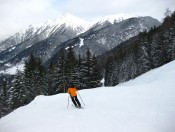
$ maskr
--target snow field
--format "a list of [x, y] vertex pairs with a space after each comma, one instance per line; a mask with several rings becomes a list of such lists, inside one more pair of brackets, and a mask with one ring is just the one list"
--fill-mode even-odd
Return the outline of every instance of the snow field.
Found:
[[[84, 90], [80, 90], [79, 92], [85, 104], [85, 109], [78, 109], [73, 107], [70, 97], [69, 99], [69, 106], [67, 110], [68, 98], [68, 94], [60, 94], [52, 96], [39, 96], [35, 98], [35, 100], [28, 105], [23, 107], [19, 108], [13, 112], [6, 116], [0, 119], [0, 132], [57, 132], [61, 131], [66, 132], [134, 132], [174, 132], [175, 130], [174, 121], [175, 123], [175, 80], [174, 82], [175, 74], [175, 61], [154, 70], [148, 72], [137, 78], [122, 84], [112, 87], [104, 87], [93, 89]], [[78, 97], [83, 107], [83, 104], [79, 96]]]

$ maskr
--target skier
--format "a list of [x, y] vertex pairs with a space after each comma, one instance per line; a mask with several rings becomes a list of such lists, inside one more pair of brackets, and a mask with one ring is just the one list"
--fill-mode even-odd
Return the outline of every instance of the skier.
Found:
[[71, 95], [70, 96], [72, 100], [72, 101], [76, 108], [81, 108], [81, 105], [77, 97], [76, 91], [77, 91], [76, 87], [75, 87], [71, 84], [69, 88], [68, 89], [67, 93]]

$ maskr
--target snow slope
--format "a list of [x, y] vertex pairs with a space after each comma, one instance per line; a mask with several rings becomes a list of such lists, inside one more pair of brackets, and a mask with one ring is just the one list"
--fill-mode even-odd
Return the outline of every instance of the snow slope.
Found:
[[73, 132], [141, 132], [175, 132], [175, 128], [174, 124], [175, 120], [175, 80], [174, 82], [175, 74], [175, 61], [154, 70], [152, 70], [135, 79], [125, 83], [118, 85], [114, 87], [105, 87], [93, 89], [78, 91], [85, 103], [85, 109], [76, 109], [70, 104], [67, 110], [68, 94], [60, 94], [52, 96], [39, 96], [35, 98], [35, 100], [28, 105], [20, 108], [16, 110], [8, 115], [0, 119], [0, 132]]

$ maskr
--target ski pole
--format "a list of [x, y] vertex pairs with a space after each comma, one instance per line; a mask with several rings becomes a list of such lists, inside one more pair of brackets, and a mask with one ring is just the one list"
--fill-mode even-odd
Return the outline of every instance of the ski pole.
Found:
[[69, 102], [69, 97], [68, 95], [68, 101], [67, 108], [68, 110]]
[[85, 105], [79, 93], [78, 92], [77, 90], [77, 92], [78, 94], [80, 98], [84, 105], [85, 107]]

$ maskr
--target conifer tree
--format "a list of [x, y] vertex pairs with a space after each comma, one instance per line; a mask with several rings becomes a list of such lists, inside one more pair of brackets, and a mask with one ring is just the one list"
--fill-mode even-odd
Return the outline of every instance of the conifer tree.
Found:
[[19, 71], [18, 70], [14, 80], [12, 89], [12, 93], [11, 106], [12, 109], [15, 109], [21, 106], [25, 105], [26, 95], [26, 90], [24, 84], [23, 77], [23, 73]]
[[92, 66], [91, 75], [90, 74], [91, 78], [90, 76], [91, 80], [91, 87], [93, 88], [100, 87], [102, 85], [100, 81], [102, 80], [102, 73], [101, 69], [98, 64], [95, 56], [92, 57], [91, 66]]
[[152, 57], [151, 54], [151, 47], [150, 43], [152, 42], [148, 42], [148, 37], [145, 35], [140, 35], [140, 38], [138, 42], [137, 42], [139, 46], [138, 52], [139, 54], [138, 62], [139, 62], [138, 68], [138, 72], [141, 74], [146, 72], [151, 69], [152, 58], [150, 57]]
[[65, 93], [67, 91], [66, 88], [67, 81], [66, 80], [66, 66], [65, 62], [66, 64], [65, 59], [65, 50], [63, 49], [60, 50], [60, 55], [57, 62], [56, 67], [57, 65], [57, 74], [56, 72], [57, 76], [57, 91], [60, 93]]
[[72, 82], [74, 85], [78, 85], [78, 78], [77, 67], [77, 63], [78, 63], [74, 52], [72, 47], [70, 46], [68, 49], [66, 56], [66, 68], [65, 70], [66, 78], [68, 82]]
[[27, 94], [26, 92], [28, 98], [28, 102], [29, 102], [34, 99], [34, 97], [38, 95], [45, 94], [46, 92], [44, 85], [45, 71], [44, 67], [43, 67], [41, 59], [31, 54], [28, 59], [28, 60], [25, 61], [24, 72], [24, 78], [25, 86], [27, 90]]
[[79, 53], [78, 58], [78, 64], [77, 68], [78, 78], [78, 86], [77, 84], [78, 88], [78, 89], [82, 89], [83, 85], [83, 78], [82, 65], [82, 61], [83, 61], [81, 56]]
[[56, 71], [56, 64], [55, 66], [52, 62], [49, 66], [48, 72], [46, 78], [47, 86], [46, 90], [47, 88], [46, 92], [47, 90], [47, 95], [52, 95], [56, 94], [56, 87], [55, 83]]
[[37, 91], [37, 95], [42, 95], [40, 94], [45, 95], [46, 94], [44, 78], [45, 78], [45, 69], [43, 65], [42, 64], [42, 60], [38, 57], [36, 57], [36, 67], [34, 71], [35, 77], [35, 79], [36, 87], [35, 87]]
[[9, 95], [8, 91], [9, 87], [8, 84], [9, 84], [7, 80], [4, 79], [2, 82], [2, 84], [0, 86], [0, 117], [6, 115], [8, 113], [9, 113], [10, 110], [9, 105], [10, 105], [8, 101], [9, 99]]
[[91, 60], [92, 60], [90, 51], [88, 50], [90, 49], [87, 49], [85, 58], [82, 62], [82, 67], [81, 71], [82, 75], [82, 84], [83, 84], [82, 88], [84, 89], [91, 88]]
[[28, 101], [29, 102], [34, 99], [35, 95], [36, 97], [35, 88], [35, 76], [34, 72], [36, 67], [36, 59], [34, 55], [32, 53], [26, 61], [25, 60], [24, 71], [24, 83], [27, 90], [26, 97], [27, 95]]

